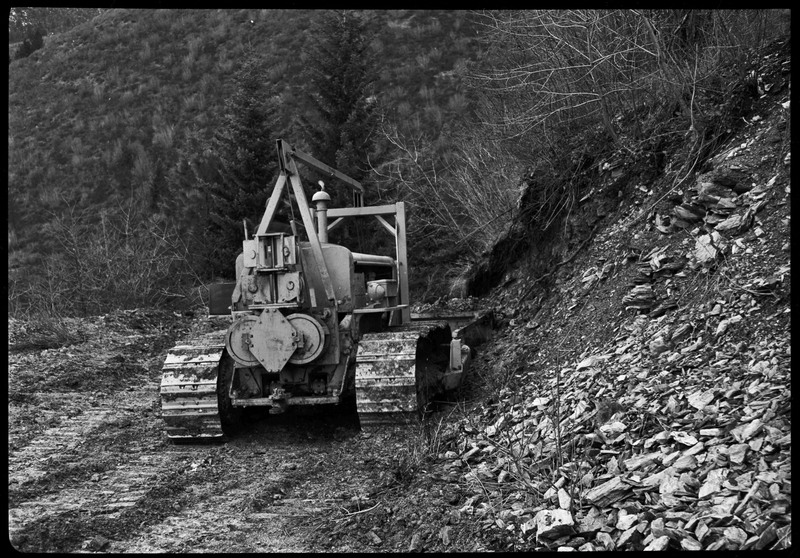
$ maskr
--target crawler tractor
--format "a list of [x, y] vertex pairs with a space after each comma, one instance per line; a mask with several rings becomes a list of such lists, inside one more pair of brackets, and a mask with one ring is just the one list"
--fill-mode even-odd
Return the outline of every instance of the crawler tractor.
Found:
[[[160, 391], [162, 414], [169, 439], [200, 439], [229, 437], [241, 422], [244, 408], [260, 406], [277, 415], [295, 406], [341, 404], [354, 401], [362, 428], [412, 417], [424, 411], [435, 395], [459, 386], [470, 361], [470, 346], [483, 339], [491, 326], [491, 314], [452, 316], [412, 316], [409, 301], [404, 203], [363, 207], [363, 185], [283, 141], [276, 141], [280, 172], [259, 226], [251, 237], [246, 229], [242, 252], [235, 261], [236, 282], [210, 286], [209, 316], [227, 316], [231, 323], [226, 329], [195, 338], [170, 350], [165, 360]], [[362, 254], [328, 242], [328, 233], [350, 217], [374, 217], [395, 240], [396, 257]], [[354, 208], [328, 208], [330, 197], [324, 188], [313, 195], [314, 208], [309, 206], [297, 168], [299, 162], [354, 189]], [[273, 232], [273, 221], [282, 198], [290, 189], [307, 238], [302, 240], [297, 221], [291, 221], [291, 232]]]

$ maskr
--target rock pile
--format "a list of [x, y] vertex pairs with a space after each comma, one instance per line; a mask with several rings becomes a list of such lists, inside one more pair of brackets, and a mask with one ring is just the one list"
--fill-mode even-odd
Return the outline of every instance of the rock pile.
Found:
[[[788, 334], [731, 355], [719, 349], [704, 352], [698, 335], [667, 336], [671, 348], [655, 356], [645, 336], [622, 333], [606, 351], [589, 355], [542, 386], [531, 387], [518, 394], [508, 393], [473, 423], [490, 425], [482, 429], [461, 423], [456, 448], [441, 455], [445, 475], [455, 482], [464, 482], [474, 493], [458, 508], [461, 514], [484, 517], [486, 527], [505, 530], [517, 546], [586, 550], [643, 549], [749, 549], [784, 548], [791, 544], [791, 439]], [[559, 391], [559, 397], [534, 395]]]
[[[449, 448], [439, 454], [442, 477], [462, 488], [463, 497], [449, 523], [457, 524], [464, 515], [479, 520], [484, 529], [495, 533], [509, 549], [606, 550], [757, 550], [791, 548], [790, 254], [788, 248], [790, 155], [778, 157], [764, 145], [788, 116], [788, 100], [772, 113], [768, 124], [755, 115], [747, 140], [723, 149], [669, 211], [653, 213], [648, 234], [633, 234], [621, 225], [612, 225], [594, 240], [594, 263], [556, 285], [563, 297], [549, 316], [526, 317], [514, 311], [493, 347], [493, 374], [517, 379], [478, 415], [463, 419], [448, 433]], [[529, 348], [532, 330], [557, 338], [593, 306], [596, 322], [574, 334], [583, 349], [574, 360], [545, 360]], [[629, 281], [614, 303], [602, 302], [592, 291], [601, 287], [606, 295], [618, 292], [611, 285], [625, 274]], [[551, 323], [553, 334], [540, 325]]]

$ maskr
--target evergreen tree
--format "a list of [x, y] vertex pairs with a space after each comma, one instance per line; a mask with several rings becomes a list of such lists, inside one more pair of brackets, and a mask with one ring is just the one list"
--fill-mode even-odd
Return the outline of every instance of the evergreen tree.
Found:
[[[305, 119], [304, 126], [312, 153], [319, 159], [358, 180], [363, 180], [369, 172], [368, 156], [372, 148], [376, 116], [371, 97], [376, 75], [374, 61], [370, 54], [370, 44], [373, 34], [360, 14], [345, 10], [338, 11], [330, 10], [321, 13], [315, 21], [304, 54], [306, 91], [313, 115]], [[336, 207], [350, 199], [350, 192], [338, 192], [334, 189], [331, 193]]]
[[252, 235], [261, 219], [277, 173], [275, 146], [280, 130], [277, 96], [264, 88], [266, 66], [261, 58], [255, 57], [245, 62], [235, 78], [235, 91], [226, 104], [226, 113], [222, 125], [212, 140], [211, 151], [217, 173], [216, 180], [206, 182], [210, 206], [209, 222], [206, 231], [208, 257], [211, 270], [214, 274], [232, 277], [235, 259], [240, 252], [243, 238], [243, 218], [248, 220], [248, 232]]
[[[305, 44], [304, 59], [306, 92], [311, 113], [303, 119], [303, 127], [312, 152], [316, 158], [363, 183], [370, 173], [370, 155], [374, 148], [374, 133], [377, 117], [373, 93], [377, 74], [370, 46], [374, 33], [370, 30], [363, 14], [346, 10], [327, 10], [319, 15], [312, 25], [311, 39]], [[362, 251], [392, 253], [385, 246], [386, 240], [373, 221], [357, 219], [348, 221], [334, 233], [332, 240]], [[331, 207], [343, 207], [352, 205], [352, 193], [350, 187], [335, 183], [327, 189], [332, 198]], [[365, 204], [375, 203], [378, 192], [366, 186], [364, 196]]]
[[28, 30], [22, 43], [18, 48], [16, 58], [19, 59], [30, 56], [33, 52], [43, 47], [44, 43], [44, 37], [46, 33], [43, 28], [38, 27]]
[[151, 213], [155, 213], [165, 208], [167, 199], [169, 198], [169, 191], [161, 157], [158, 157], [155, 162], [155, 168], [147, 183], [149, 209]]

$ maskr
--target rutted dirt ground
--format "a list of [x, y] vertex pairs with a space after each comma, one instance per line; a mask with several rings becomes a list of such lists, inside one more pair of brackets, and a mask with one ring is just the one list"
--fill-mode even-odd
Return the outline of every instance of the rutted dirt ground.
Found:
[[[168, 348], [195, 330], [214, 328], [201, 317], [139, 309], [67, 322], [71, 342], [50, 339], [34, 325], [9, 319], [9, 539], [16, 549], [27, 552], [181, 552], [481, 550], [778, 549], [791, 547], [790, 216], [790, 63], [786, 50], [765, 58], [759, 77], [761, 95], [739, 133], [719, 148], [691, 182], [675, 189], [670, 179], [637, 185], [633, 201], [596, 213], [598, 229], [592, 243], [570, 256], [543, 291], [535, 288], [524, 260], [510, 272], [499, 290], [481, 304], [495, 306], [499, 326], [492, 341], [480, 349], [465, 388], [425, 424], [361, 433], [354, 416], [327, 412], [297, 416], [253, 416], [248, 428], [226, 444], [174, 445], [164, 438], [157, 400], [161, 366]], [[617, 179], [611, 163], [607, 180]]]
[[[157, 404], [160, 370], [167, 347], [192, 327], [205, 328], [203, 320], [172, 316], [169, 312], [128, 311], [99, 318], [95, 324], [75, 320], [69, 325], [87, 338], [83, 342], [55, 349], [32, 349], [10, 352], [9, 396], [9, 515], [11, 543], [21, 551], [72, 552], [82, 550], [111, 552], [252, 551], [314, 551], [302, 533], [316, 526], [298, 527], [306, 517], [358, 512], [384, 481], [391, 484], [391, 459], [405, 434], [388, 429], [361, 435], [354, 417], [334, 412], [275, 417], [254, 413], [250, 427], [225, 444], [173, 444], [164, 437]], [[376, 444], [391, 451], [371, 460], [361, 460]], [[12, 339], [26, 335], [20, 323], [11, 323]]]
[[[160, 371], [167, 349], [180, 338], [216, 327], [201, 316], [191, 318], [164, 311], [133, 310], [85, 320], [69, 319], [66, 326], [84, 340], [51, 350], [25, 346], [25, 339], [38, 334], [25, 323], [10, 321], [9, 382], [9, 537], [13, 547], [25, 552], [215, 552], [318, 551], [325, 548], [317, 539], [322, 528], [335, 529], [331, 521], [392, 513], [387, 498], [416, 475], [423, 456], [422, 426], [384, 427], [361, 433], [356, 417], [332, 409], [277, 416], [254, 412], [247, 427], [227, 443], [174, 444], [164, 437], [158, 402]], [[362, 549], [358, 541], [346, 549]]]

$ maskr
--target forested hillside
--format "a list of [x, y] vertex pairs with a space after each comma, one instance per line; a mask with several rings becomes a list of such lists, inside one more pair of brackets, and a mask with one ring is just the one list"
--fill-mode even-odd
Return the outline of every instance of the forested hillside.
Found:
[[[110, 10], [62, 17], [41, 48], [9, 64], [8, 240], [10, 310], [55, 309], [71, 313], [180, 299], [192, 287], [232, 272], [231, 260], [242, 237], [241, 219], [257, 220], [274, 179], [273, 141], [279, 136], [362, 179], [368, 187], [368, 202], [403, 200], [408, 203], [412, 286], [419, 299], [481, 293], [496, 283], [519, 250], [538, 250], [544, 270], [586, 235], [574, 218], [582, 198], [625, 200], [633, 185], [620, 183], [605, 191], [592, 190], [599, 172], [611, 166], [636, 166], [653, 176], [670, 173], [678, 183], [698, 171], [708, 153], [735, 130], [759, 86], [752, 70], [762, 49], [789, 29], [786, 11], [657, 10], [486, 12], [396, 10], [343, 12], [308, 10]], [[685, 149], [680, 168], [664, 168], [667, 153]], [[363, 240], [372, 238], [369, 229], [342, 233]], [[9, 18], [10, 33], [22, 24]]]
[[[47, 37], [45, 46], [30, 56], [10, 63], [8, 220], [10, 268], [23, 270], [30, 266], [47, 264], [47, 253], [65, 250], [64, 239], [74, 233], [106, 245], [115, 243], [92, 233], [107, 222], [106, 232], [132, 227], [144, 229], [142, 242], [161, 256], [187, 260], [174, 277], [233, 272], [229, 261], [224, 270], [208, 264], [213, 255], [204, 253], [210, 216], [207, 184], [219, 183], [215, 134], [224, 134], [231, 124], [225, 102], [235, 96], [242, 70], [249, 63], [260, 69], [258, 88], [250, 93], [260, 100], [272, 99], [277, 108], [262, 144], [269, 147], [259, 156], [274, 159], [274, 137], [279, 136], [309, 150], [309, 133], [317, 126], [310, 99], [317, 94], [308, 71], [315, 61], [308, 59], [319, 37], [313, 27], [325, 12], [296, 10], [104, 10], [99, 16]], [[464, 116], [469, 108], [458, 71], [475, 55], [475, 33], [466, 12], [416, 12], [401, 10], [357, 13], [369, 41], [365, 62], [373, 76], [364, 95], [379, 109], [380, 119], [387, 127], [399, 122], [402, 133], [437, 140], [446, 121]], [[364, 153], [374, 161], [386, 148], [376, 128]], [[265, 196], [272, 187], [273, 176], [257, 177]], [[237, 208], [243, 218], [258, 214], [264, 206]]]

